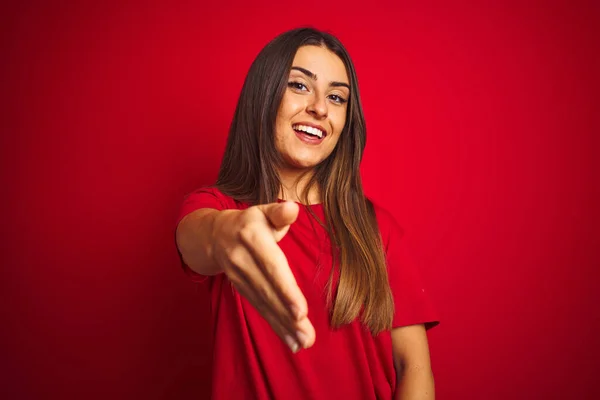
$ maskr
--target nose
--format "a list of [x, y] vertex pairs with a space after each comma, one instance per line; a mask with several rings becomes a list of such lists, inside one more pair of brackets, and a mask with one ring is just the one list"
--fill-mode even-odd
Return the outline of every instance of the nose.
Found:
[[316, 93], [311, 99], [308, 105], [307, 110], [309, 114], [318, 119], [322, 119], [327, 117], [328, 110], [325, 96], [320, 95]]

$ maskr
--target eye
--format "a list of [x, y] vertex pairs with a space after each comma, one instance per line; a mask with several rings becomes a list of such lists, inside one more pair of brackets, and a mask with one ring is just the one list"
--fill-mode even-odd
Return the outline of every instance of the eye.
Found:
[[331, 98], [334, 102], [339, 104], [343, 104], [347, 102], [347, 100], [338, 95], [333, 94], [335, 95], [330, 95], [329, 98]]
[[306, 86], [302, 83], [293, 81], [289, 81], [291, 82], [288, 82], [288, 87], [289, 87], [296, 90], [303, 91], [308, 90]]

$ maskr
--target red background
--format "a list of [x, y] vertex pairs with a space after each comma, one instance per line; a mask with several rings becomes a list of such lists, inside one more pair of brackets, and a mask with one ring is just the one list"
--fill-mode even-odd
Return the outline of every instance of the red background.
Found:
[[439, 399], [600, 399], [599, 293], [598, 88], [598, 2], [504, 2], [500, 4], [415, 2], [324, 5], [316, 0], [292, 3], [214, 2], [208, 8], [197, 2], [76, 2], [70, 5], [37, 1], [4, 7], [1, 24], [3, 112], [1, 142], [2, 205], [1, 398], [140, 398], [203, 399], [209, 387], [210, 371], [206, 300], [180, 270], [173, 242], [174, 221], [184, 194], [215, 179], [238, 94], [251, 61], [270, 38], [285, 30], [305, 24], [332, 31], [345, 43], [356, 63], [370, 137], [362, 170], [367, 193], [392, 211], [408, 232], [414, 256], [422, 268], [441, 313], [443, 323], [429, 333]]

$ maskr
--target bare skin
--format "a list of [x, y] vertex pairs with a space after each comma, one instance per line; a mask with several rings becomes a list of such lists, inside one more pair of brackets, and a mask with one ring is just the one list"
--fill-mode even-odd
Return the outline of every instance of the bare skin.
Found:
[[[278, 171], [283, 187], [280, 197], [295, 201], [300, 201], [299, 196], [312, 174], [313, 169], [331, 154], [338, 142], [346, 122], [347, 102], [350, 96], [349, 81], [345, 66], [339, 57], [323, 47], [311, 46], [304, 46], [299, 48], [292, 64], [288, 79], [288, 86], [279, 107], [275, 125], [275, 146], [285, 163]], [[307, 144], [299, 140], [292, 126], [304, 123], [320, 127], [324, 134], [322, 142], [318, 144]], [[316, 187], [309, 194], [310, 204], [318, 203], [322, 200]], [[302, 179], [298, 181], [299, 176], [308, 172]]]
[[227, 210], [201, 209], [191, 213], [180, 222], [177, 231], [176, 239], [184, 261], [192, 270], [204, 275], [214, 275], [224, 272], [237, 291], [249, 301], [269, 323], [280, 338], [296, 353], [301, 347], [308, 348], [315, 342], [315, 331], [307, 316], [307, 303], [296, 282], [283, 252], [277, 244], [287, 232], [290, 226], [297, 218], [299, 206], [292, 202], [283, 202], [251, 207], [245, 210]]
[[[308, 317], [307, 303], [297, 284], [284, 254], [277, 243], [283, 238], [298, 216], [300, 196], [315, 166], [327, 158], [335, 148], [345, 124], [349, 89], [343, 85], [349, 83], [345, 67], [337, 55], [322, 47], [304, 46], [299, 49], [293, 61], [289, 77], [289, 84], [278, 111], [275, 133], [275, 144], [285, 163], [278, 171], [283, 188], [278, 197], [291, 201], [256, 206], [243, 210], [227, 210], [201, 209], [191, 213], [180, 222], [177, 231], [177, 243], [185, 262], [192, 270], [204, 275], [225, 274], [237, 291], [249, 301], [271, 326], [279, 337], [294, 351], [312, 346], [316, 339], [315, 330]], [[434, 388], [426, 334], [423, 325], [409, 326], [392, 330], [393, 356], [398, 375], [397, 399], [434, 399]], [[292, 126], [303, 123], [319, 126], [327, 134], [318, 145], [304, 143], [298, 138]], [[322, 202], [318, 188], [313, 188], [309, 193], [309, 204]]]
[[[311, 175], [313, 168], [328, 157], [336, 146], [345, 124], [347, 103], [349, 96], [349, 81], [344, 64], [339, 57], [327, 49], [316, 46], [305, 46], [298, 49], [288, 79], [289, 83], [278, 110], [275, 132], [275, 144], [285, 163], [278, 171], [283, 187], [279, 197], [292, 201], [250, 207], [246, 210], [230, 210], [220, 211], [209, 209], [196, 210], [181, 221], [177, 231], [177, 242], [185, 262], [193, 270], [206, 276], [224, 272], [237, 291], [252, 304], [293, 351], [312, 346], [315, 340], [315, 331], [307, 316], [307, 303], [294, 278], [285, 256], [276, 243], [281, 240], [297, 217], [299, 196]], [[323, 140], [317, 144], [308, 144], [299, 139], [293, 128], [298, 124], [309, 124], [320, 127], [324, 134]], [[319, 190], [315, 187], [309, 194], [309, 203], [321, 203]], [[303, 179], [298, 178], [307, 171]]]

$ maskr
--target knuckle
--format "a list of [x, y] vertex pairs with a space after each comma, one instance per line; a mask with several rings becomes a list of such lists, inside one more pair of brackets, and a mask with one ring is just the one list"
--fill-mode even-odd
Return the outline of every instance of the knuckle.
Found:
[[278, 251], [280, 251], [276, 246], [273, 250], [269, 246], [269, 251], [267, 256], [264, 261], [264, 268], [266, 273], [275, 278], [276, 276], [278, 281], [286, 274], [285, 267], [287, 263], [285, 259], [283, 260], [279, 257]]
[[275, 315], [271, 312], [268, 311], [263, 313], [263, 316], [275, 332], [276, 334], [280, 336], [283, 334], [283, 330]]
[[260, 297], [266, 302], [270, 303], [272, 298], [271, 291], [269, 287], [265, 285], [259, 285], [256, 289]]
[[277, 315], [270, 311], [266, 311], [263, 316], [275, 332], [276, 334], [282, 338], [285, 336], [285, 329]]
[[[262, 271], [263, 269], [265, 275], [269, 277], [270, 279], [274, 279], [276, 276], [276, 271], [270, 260], [266, 259], [261, 263]], [[277, 286], [279, 282], [278, 283], [276, 279], [273, 283], [276, 287]]]
[[255, 241], [257, 237], [259, 229], [258, 223], [252, 221], [248, 221], [242, 226], [239, 232], [239, 236], [241, 240], [245, 243], [251, 243]]
[[227, 250], [227, 256], [230, 262], [235, 268], [239, 269], [243, 267], [246, 263], [246, 258], [244, 253], [244, 249], [238, 246], [236, 246], [232, 248]]

